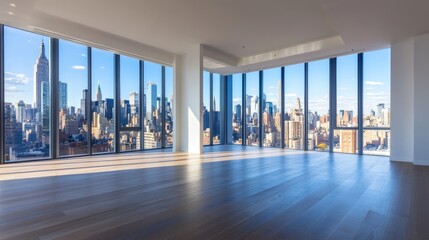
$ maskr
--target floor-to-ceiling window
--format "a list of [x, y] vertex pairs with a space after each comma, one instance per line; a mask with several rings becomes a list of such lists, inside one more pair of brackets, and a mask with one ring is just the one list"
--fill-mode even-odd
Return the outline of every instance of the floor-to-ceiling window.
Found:
[[89, 154], [88, 115], [90, 113], [89, 109], [88, 80], [88, 59], [87, 57], [88, 47], [72, 42], [59, 40], [59, 74], [58, 110], [59, 126], [58, 124], [59, 156], [67, 156]]
[[8, 27], [4, 27], [4, 81], [4, 117], [4, 157], [5, 161], [17, 161], [33, 159], [50, 158], [51, 154], [51, 120], [50, 88], [51, 84], [50, 71], [50, 38], [40, 35]]
[[165, 106], [165, 147], [172, 147], [173, 145], [173, 126], [174, 122], [173, 107], [174, 103], [173, 86], [173, 68], [171, 67], [165, 67], [165, 98], [164, 102]]
[[308, 105], [308, 114], [307, 118], [308, 130], [308, 150], [329, 151], [329, 117], [330, 119], [329, 112], [329, 82], [330, 78], [329, 65], [329, 59], [315, 61], [308, 64]]
[[334, 145], [333, 152], [354, 153], [358, 153], [358, 118], [361, 116], [358, 116], [358, 54], [353, 54], [351, 55], [342, 56], [337, 58], [336, 71], [336, 117], [335, 121], [336, 127], [334, 131], [333, 141]]
[[260, 121], [259, 117], [260, 109], [259, 103], [260, 105], [259, 86], [259, 72], [252, 72], [246, 74], [246, 95], [245, 126], [246, 128], [245, 133], [246, 133], [245, 137], [246, 145], [251, 146], [259, 146], [260, 138], [259, 131]]
[[219, 74], [212, 74], [213, 83], [212, 84], [212, 122], [211, 126], [212, 138], [212, 144], [216, 145], [221, 143], [220, 135], [221, 133], [221, 118], [221, 89], [221, 78]]
[[162, 116], [161, 112], [162, 99], [162, 65], [154, 63], [148, 62], [144, 62], [145, 104], [144, 134], [144, 149], [153, 149], [162, 147]]
[[140, 61], [136, 59], [125, 56], [120, 56], [120, 82], [119, 86], [120, 90], [120, 107], [119, 105], [120, 113], [119, 117], [120, 125], [120, 151], [138, 150], [141, 149], [141, 122], [140, 115], [141, 107], [139, 91], [140, 87]]
[[263, 95], [261, 99], [262, 107], [262, 114], [261, 125], [263, 129], [262, 133], [263, 143], [262, 145], [266, 147], [282, 147], [281, 138], [281, 96], [282, 98], [281, 89], [281, 83], [282, 75], [281, 68], [272, 68], [274, 69], [263, 70]]
[[305, 73], [305, 69], [304, 64], [295, 64], [297, 65], [285, 66], [285, 80], [284, 93], [285, 103], [284, 110], [285, 114], [284, 127], [284, 138], [286, 148], [295, 149], [304, 149], [304, 128], [305, 118], [304, 111]]
[[203, 124], [203, 144], [206, 145], [210, 145], [211, 143], [210, 137], [211, 135], [211, 123], [210, 119], [211, 101], [211, 74], [208, 72], [204, 71], [203, 74]]
[[241, 146], [243, 140], [242, 136], [243, 126], [243, 101], [242, 97], [243, 95], [243, 74], [236, 74], [232, 75], [232, 112], [233, 110], [232, 119], [232, 143], [235, 144], [240, 144]]
[[2, 142], [0, 160], [4, 162], [11, 162], [95, 154], [166, 147], [171, 147], [173, 143], [173, 67], [147, 62], [65, 40], [57, 39], [1, 25], [2, 32], [0, 42], [4, 51], [0, 55], [4, 57], [4, 82], [0, 83], [3, 87], [2, 110], [3, 114], [1, 138]]
[[116, 112], [115, 99], [114, 58], [114, 54], [103, 50], [92, 48], [92, 102], [91, 106], [92, 114], [92, 124], [91, 128], [92, 136], [92, 153], [115, 152], [115, 120], [115, 110]]
[[363, 93], [363, 154], [390, 155], [390, 48], [376, 51], [363, 53], [363, 81], [364, 86]]

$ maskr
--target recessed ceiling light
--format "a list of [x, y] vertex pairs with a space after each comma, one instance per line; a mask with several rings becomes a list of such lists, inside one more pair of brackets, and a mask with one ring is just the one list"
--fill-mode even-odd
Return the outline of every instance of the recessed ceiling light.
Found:
[[12, 12], [8, 12], [10, 15], [14, 15], [14, 13]]
[[15, 7], [17, 6], [13, 3], [8, 4], [13, 7]]

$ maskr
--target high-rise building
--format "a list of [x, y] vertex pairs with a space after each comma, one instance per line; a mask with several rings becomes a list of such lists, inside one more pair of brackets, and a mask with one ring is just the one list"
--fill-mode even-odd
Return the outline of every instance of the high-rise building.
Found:
[[357, 149], [357, 143], [356, 145], [357, 139], [356, 130], [340, 130], [340, 142], [341, 152], [346, 153], [356, 153]]
[[59, 85], [59, 109], [66, 109], [68, 108], [67, 97], [67, 83], [61, 82], [60, 80]]
[[383, 103], [381, 103], [377, 105], [377, 117], [381, 117], [383, 116], [383, 112], [382, 112], [385, 107], [385, 104]]
[[25, 110], [26, 106], [24, 102], [21, 100], [20, 100], [17, 105], [17, 122], [24, 122], [25, 120], [26, 115], [25, 114]]
[[89, 90], [85, 89], [83, 91], [81, 102], [81, 114], [85, 116], [86, 114], [86, 107], [88, 96], [88, 91]]
[[136, 92], [131, 92], [129, 95], [129, 102], [131, 109], [131, 114], [134, 115], [139, 113], [139, 94]]
[[147, 86], [146, 103], [146, 118], [150, 120], [152, 119], [153, 112], [155, 111], [157, 104], [157, 84], [152, 82], [148, 82]]
[[242, 105], [239, 104], [235, 105], [235, 107], [236, 119], [237, 117], [236, 121], [241, 121], [241, 113], [242, 115], [241, 110], [241, 106]]
[[99, 104], [99, 106], [101, 106], [102, 100], [102, 93], [100, 83], [99, 81], [98, 84], [96, 95], [96, 99]]
[[49, 62], [45, 54], [45, 46], [43, 40], [40, 46], [40, 51], [39, 56], [36, 61], [36, 63], [34, 66], [34, 108], [35, 108], [39, 111], [41, 111], [41, 106], [42, 108], [41, 102], [42, 98], [41, 93], [42, 95], [42, 83], [45, 82], [49, 82]]

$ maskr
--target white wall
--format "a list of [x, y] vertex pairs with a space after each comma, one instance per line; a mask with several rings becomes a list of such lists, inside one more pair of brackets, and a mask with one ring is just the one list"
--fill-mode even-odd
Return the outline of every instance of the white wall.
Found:
[[429, 129], [428, 125], [429, 115], [429, 34], [416, 37], [413, 39], [392, 45], [391, 71], [391, 100], [392, 104], [391, 123], [391, 134], [392, 139], [391, 148], [391, 161], [399, 161], [412, 162], [416, 165], [429, 165]]
[[414, 163], [418, 165], [429, 165], [429, 129], [428, 125], [429, 115], [429, 34], [421, 36], [415, 38], [414, 52], [415, 56], [414, 61]]
[[393, 161], [413, 162], [414, 142], [414, 107], [414, 99], [413, 95], [414, 91], [414, 39], [409, 40], [401, 43], [395, 44], [391, 46], [391, 130], [391, 154], [390, 159]]

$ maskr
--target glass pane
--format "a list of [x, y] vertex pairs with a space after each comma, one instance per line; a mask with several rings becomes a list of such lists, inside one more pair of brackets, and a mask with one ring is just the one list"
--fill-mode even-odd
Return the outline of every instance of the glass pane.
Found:
[[364, 130], [363, 135], [363, 153], [366, 154], [379, 155], [390, 156], [390, 143], [391, 145], [390, 136], [390, 130]]
[[145, 102], [144, 145], [144, 149], [162, 148], [162, 128], [161, 107], [162, 101], [161, 97], [162, 93], [162, 66], [158, 64], [149, 62], [144, 62], [144, 70], [145, 92]]
[[246, 133], [246, 145], [253, 146], [259, 146], [259, 101], [260, 103], [259, 95], [259, 72], [246, 73]]
[[213, 74], [213, 104], [212, 102], [213, 110], [213, 121], [212, 125], [213, 129], [212, 130], [213, 144], [219, 144], [221, 143], [220, 138], [220, 102], [220, 75], [218, 74]]
[[358, 131], [356, 130], [351, 130], [353, 129], [347, 130], [342, 129], [340, 130], [336, 130], [335, 129], [333, 138], [334, 144], [334, 152], [349, 153], [358, 153]]
[[165, 141], [166, 147], [172, 147], [173, 145], [173, 106], [174, 102], [173, 89], [173, 68], [171, 67], [165, 67], [165, 90], [166, 114], [165, 125], [166, 139]]
[[139, 60], [125, 56], [120, 56], [120, 104], [121, 102], [120, 115], [121, 116], [120, 123], [121, 127], [140, 127], [140, 122], [139, 115], [140, 109], [139, 90], [140, 86], [139, 69]]
[[93, 48], [92, 51], [92, 149], [93, 153], [111, 152], [115, 151], [114, 137], [115, 129], [114, 118], [115, 114], [114, 97], [114, 55], [109, 52]]
[[50, 39], [47, 37], [12, 28], [4, 27], [5, 81], [5, 99], [4, 108], [5, 114], [4, 118], [5, 130], [4, 135], [5, 161], [16, 161], [50, 157], [50, 127], [51, 123], [50, 106], [50, 43]]
[[242, 81], [242, 74], [235, 74], [233, 75], [232, 76], [232, 91], [233, 97], [233, 105], [232, 134], [233, 134], [232, 139], [232, 143], [235, 144], [242, 144], [242, 86], [243, 88]]
[[363, 60], [364, 100], [364, 127], [390, 127], [390, 49], [384, 49], [382, 50], [364, 53]]
[[141, 148], [141, 135], [140, 131], [121, 131], [120, 134], [120, 149], [121, 153], [123, 151], [140, 150]]
[[358, 125], [357, 98], [358, 94], [357, 83], [357, 54], [353, 54], [337, 58], [337, 110], [336, 123], [338, 127], [357, 127]]
[[203, 144], [206, 145], [210, 145], [210, 73], [204, 71], [203, 74]]
[[273, 68], [275, 69], [264, 70], [263, 72], [264, 76], [263, 81], [263, 88], [264, 92], [262, 100], [262, 104], [263, 114], [262, 118], [263, 128], [263, 146], [268, 147], [281, 147], [281, 84], [281, 68]]
[[304, 120], [305, 122], [304, 113], [304, 87], [305, 75], [304, 64], [298, 64], [285, 67], [285, 91], [284, 89], [285, 97], [285, 147], [292, 149], [304, 149]]
[[[88, 142], [88, 124], [87, 119], [89, 99], [88, 93], [87, 46], [60, 40], [59, 45], [59, 118], [59, 156], [65, 156], [87, 154], [89, 153]], [[80, 98], [76, 97], [76, 93], [81, 93]]]
[[321, 61], [310, 62], [308, 71], [309, 71], [308, 87], [309, 101], [308, 124], [308, 149], [310, 150], [329, 151], [329, 59], [319, 60]]

